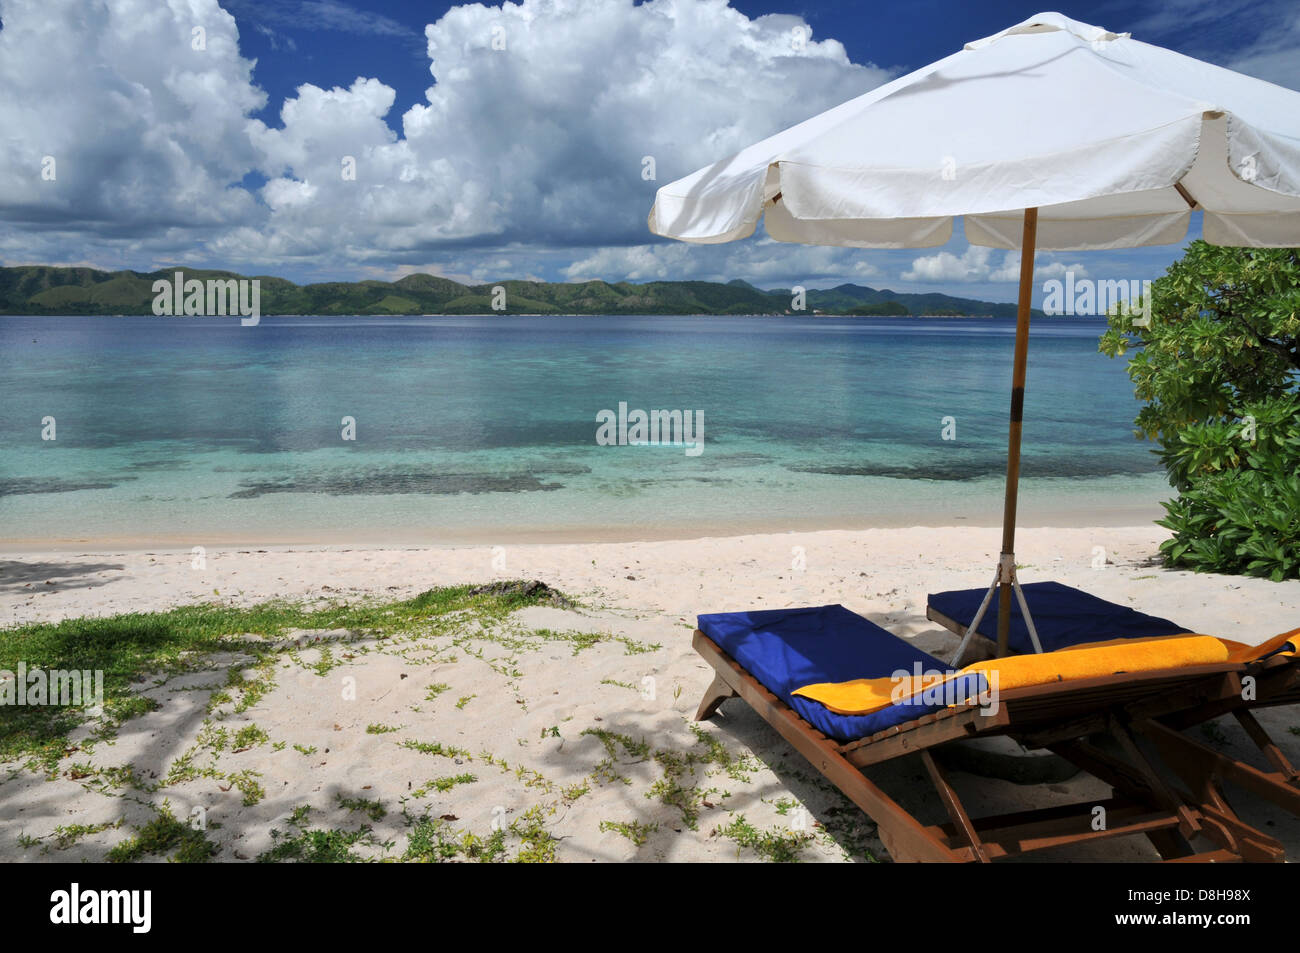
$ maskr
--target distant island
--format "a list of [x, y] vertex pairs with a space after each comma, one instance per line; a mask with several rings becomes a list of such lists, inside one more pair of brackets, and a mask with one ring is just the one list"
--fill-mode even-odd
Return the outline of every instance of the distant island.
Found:
[[[160, 279], [170, 280], [177, 269], [199, 280], [257, 278], [260, 282], [262, 315], [348, 315], [561, 314], [776, 315], [792, 313], [792, 289], [764, 290], [740, 279], [725, 283], [684, 281], [558, 283], [508, 280], [470, 286], [428, 274], [413, 274], [396, 281], [326, 282], [302, 285], [274, 276], [246, 276], [231, 272], [178, 267], [149, 272], [123, 271], [109, 272], [80, 267], [22, 266], [0, 268], [0, 315], [152, 315], [153, 283]], [[914, 294], [847, 284], [827, 289], [806, 289], [803, 314], [834, 316], [901, 316], [1015, 317], [1016, 305], [961, 298], [937, 293]], [[505, 310], [493, 309], [494, 288], [505, 288]]]

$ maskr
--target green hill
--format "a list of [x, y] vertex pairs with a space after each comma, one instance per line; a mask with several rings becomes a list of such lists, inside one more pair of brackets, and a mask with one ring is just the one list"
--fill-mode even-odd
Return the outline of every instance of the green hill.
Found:
[[[604, 282], [558, 283], [512, 280], [470, 286], [430, 274], [413, 274], [394, 281], [327, 282], [301, 285], [273, 276], [260, 276], [262, 315], [359, 314], [411, 315], [426, 314], [493, 314], [494, 288], [505, 288], [506, 314], [711, 314], [724, 315], [789, 314], [792, 292], [784, 289], [764, 290], [738, 278], [725, 284], [699, 281]], [[183, 270], [186, 279], [236, 279], [244, 277], [233, 272], [170, 268], [149, 273], [41, 266], [0, 267], [0, 314], [114, 315], [152, 313], [153, 283], [159, 279], [172, 280], [175, 270]], [[805, 310], [831, 315], [945, 315], [1015, 316], [1015, 305], [933, 294], [909, 294], [845, 284], [829, 289], [807, 289]]]

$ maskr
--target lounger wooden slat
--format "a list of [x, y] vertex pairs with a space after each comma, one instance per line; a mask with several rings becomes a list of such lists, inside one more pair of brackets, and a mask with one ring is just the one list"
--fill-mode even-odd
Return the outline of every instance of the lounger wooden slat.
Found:
[[944, 742], [972, 737], [970, 725], [983, 723], [989, 726], [987, 733], [1005, 720], [996, 716], [984, 717], [976, 715], [960, 721], [950, 718], [923, 726], [906, 733], [891, 729], [880, 732], [865, 741], [840, 746], [840, 750], [851, 763], [858, 767], [863, 767], [898, 757], [905, 754], [928, 749]]
[[[1212, 785], [1193, 785], [1190, 794], [1170, 788], [1140, 753], [1129, 732], [1143, 733], [1150, 719], [1134, 723], [1125, 706], [1150, 704], [1159, 696], [1191, 692], [1195, 698], [1221, 690], [1234, 666], [1199, 666], [1009, 690], [1001, 694], [996, 710], [987, 711], [970, 704], [940, 710], [844, 744], [825, 736], [755, 678], [698, 628], [692, 644], [717, 673], [699, 709], [708, 718], [726, 698], [740, 697], [831, 782], [876, 822], [881, 841], [897, 861], [987, 862], [1024, 853], [1123, 836], [1144, 835], [1157, 845], [1164, 860], [1281, 860], [1284, 852], [1276, 841], [1242, 823]], [[1056, 733], [1060, 750], [1094, 766], [1118, 791], [1114, 799], [985, 818], [971, 818], [931, 752], [945, 744], [974, 737], [1007, 734], [1017, 739]], [[861, 769], [918, 752], [950, 820], [946, 825], [924, 825], [864, 774]], [[1102, 729], [1126, 745], [1126, 761], [1088, 752], [1087, 736]], [[1184, 840], [1205, 837], [1215, 848], [1195, 853]], [[1097, 805], [1107, 806], [1107, 822], [1099, 829], [1093, 822]]]
[[[1164, 811], [1147, 809], [1133, 805], [1114, 806], [1107, 812], [1108, 826], [1096, 830], [1090, 825], [1091, 809], [1098, 805], [1090, 802], [1068, 805], [1069, 815], [1034, 820], [1018, 825], [987, 829], [976, 822], [976, 830], [990, 859], [995, 859], [1114, 838], [1123, 837], [1176, 828], [1179, 820]], [[946, 826], [933, 828], [950, 843], [955, 839]]]

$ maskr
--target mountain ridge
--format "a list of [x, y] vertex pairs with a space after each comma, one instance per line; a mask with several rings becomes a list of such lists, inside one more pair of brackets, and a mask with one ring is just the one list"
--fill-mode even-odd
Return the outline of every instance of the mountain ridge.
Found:
[[[827, 289], [806, 289], [804, 312], [792, 312], [792, 289], [761, 289], [740, 278], [725, 283], [698, 281], [605, 282], [548, 282], [509, 280], [468, 285], [435, 275], [415, 273], [394, 281], [321, 282], [302, 285], [272, 275], [244, 275], [229, 271], [176, 267], [147, 272], [128, 270], [110, 272], [86, 267], [34, 265], [0, 267], [0, 315], [152, 315], [153, 283], [183, 270], [186, 279], [259, 279], [261, 314], [268, 315], [568, 314], [613, 315], [618, 314], [729, 315], [784, 314], [1015, 317], [1016, 305], [930, 293], [903, 293], [846, 283]], [[505, 310], [492, 308], [497, 287], [505, 289]]]

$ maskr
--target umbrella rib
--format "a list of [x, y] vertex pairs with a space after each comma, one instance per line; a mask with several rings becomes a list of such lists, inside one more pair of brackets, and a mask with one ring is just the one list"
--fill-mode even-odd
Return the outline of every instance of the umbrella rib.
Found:
[[1199, 207], [1199, 203], [1180, 182], [1175, 182], [1174, 187], [1188, 205], [1190, 209], [1194, 210]]

